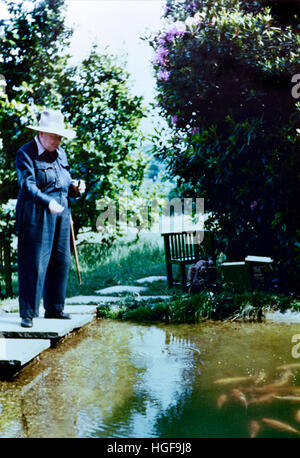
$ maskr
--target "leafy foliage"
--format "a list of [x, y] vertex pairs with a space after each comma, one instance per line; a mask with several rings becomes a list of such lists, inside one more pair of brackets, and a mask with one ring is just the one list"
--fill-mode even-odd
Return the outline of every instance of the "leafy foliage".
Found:
[[289, 2], [291, 7], [288, 15], [278, 2], [221, 0], [217, 2], [210, 0], [193, 2], [168, 0], [165, 14], [165, 24], [160, 34], [147, 38], [155, 51], [153, 63], [157, 78], [158, 101], [162, 114], [169, 122], [169, 129], [154, 136], [154, 151], [159, 158], [166, 161], [170, 175], [177, 179], [178, 194], [183, 197], [205, 197], [205, 210], [212, 213], [206, 225], [217, 233], [220, 250], [225, 251], [228, 259], [239, 260], [248, 254], [267, 255], [274, 258], [281, 289], [286, 291], [299, 289], [297, 278], [300, 258], [299, 246], [299, 206], [295, 198], [299, 191], [299, 137], [296, 132], [299, 116], [299, 104], [291, 95], [291, 77], [299, 72], [299, 7], [296, 2]]
[[119, 306], [107, 304], [98, 305], [97, 312], [98, 317], [114, 319], [127, 320], [139, 322], [152, 322], [159, 321], [169, 323], [197, 323], [204, 319], [210, 319], [219, 320], [230, 319], [234, 320], [239, 319], [261, 320], [267, 310], [277, 310], [284, 311], [288, 309], [298, 310], [300, 304], [292, 298], [285, 295], [278, 295], [267, 293], [257, 292], [241, 294], [231, 293], [231, 295], [225, 288], [224, 291], [214, 294], [207, 290], [201, 292], [192, 296], [185, 294], [178, 297], [175, 296], [169, 300], [162, 303], [158, 298], [155, 302], [152, 298], [150, 301], [120, 300]]

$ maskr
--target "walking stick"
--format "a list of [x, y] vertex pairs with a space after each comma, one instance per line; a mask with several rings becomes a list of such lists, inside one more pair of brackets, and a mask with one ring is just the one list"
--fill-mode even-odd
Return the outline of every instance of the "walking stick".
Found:
[[79, 268], [78, 254], [77, 251], [75, 240], [74, 226], [73, 222], [72, 215], [70, 215], [70, 219], [71, 235], [72, 243], [74, 254], [76, 266], [77, 271], [78, 279], [80, 286], [82, 283], [81, 276]]

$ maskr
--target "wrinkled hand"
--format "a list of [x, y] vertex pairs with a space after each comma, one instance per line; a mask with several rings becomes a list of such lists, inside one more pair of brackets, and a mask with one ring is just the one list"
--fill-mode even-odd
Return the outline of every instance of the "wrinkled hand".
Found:
[[52, 199], [49, 204], [49, 209], [52, 214], [57, 214], [61, 213], [64, 209], [64, 207], [59, 204], [55, 199]]
[[86, 189], [86, 185], [84, 180], [72, 180], [72, 184], [75, 192], [77, 195], [82, 194], [84, 193]]

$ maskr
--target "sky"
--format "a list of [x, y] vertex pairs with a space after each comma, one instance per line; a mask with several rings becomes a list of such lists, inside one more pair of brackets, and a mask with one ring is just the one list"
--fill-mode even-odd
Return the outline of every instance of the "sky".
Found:
[[[151, 61], [153, 54], [151, 47], [139, 38], [146, 33], [158, 31], [161, 27], [162, 22], [161, 17], [165, 7], [165, 0], [66, 0], [67, 10], [66, 25], [72, 27], [74, 31], [69, 52], [73, 57], [72, 62], [77, 63], [88, 55], [92, 43], [97, 43], [101, 51], [108, 47], [108, 52], [122, 56], [126, 56], [127, 64], [126, 68], [131, 75], [130, 79], [133, 94], [144, 97], [145, 103], [154, 102], [155, 92], [155, 81], [152, 70]], [[147, 134], [153, 130], [153, 124], [161, 121], [155, 116], [150, 120], [145, 120], [142, 124], [143, 131]], [[6, 18], [7, 14], [2, 0], [0, 0], [0, 18]], [[124, 57], [120, 57], [120, 63], [124, 62]]]
[[[131, 76], [132, 91], [135, 95], [143, 96], [146, 104], [154, 102], [155, 92], [155, 83], [151, 63], [153, 56], [153, 50], [146, 42], [140, 39], [145, 33], [158, 31], [161, 27], [162, 21], [161, 17], [165, 7], [165, 0], [67, 0], [68, 7], [67, 11], [66, 24], [74, 29], [70, 51], [76, 63], [87, 56], [93, 42], [98, 44], [103, 52], [107, 46], [110, 53], [126, 56], [127, 64], [126, 68]], [[142, 121], [141, 126], [144, 133], [149, 135], [158, 122], [162, 125], [163, 121], [154, 114], [151, 118]], [[121, 62], [125, 59], [121, 57]]]
[[74, 55], [74, 60], [80, 60], [87, 55], [92, 43], [96, 42], [103, 51], [106, 45], [115, 54], [127, 54], [128, 65], [127, 69], [131, 73], [137, 93], [145, 96], [147, 100], [152, 100], [153, 94], [154, 79], [152, 74], [151, 61], [154, 53], [147, 43], [143, 42], [140, 38], [146, 31], [158, 31], [161, 24], [161, 16], [164, 9], [164, 0], [67, 0], [68, 6], [66, 24], [74, 29], [70, 52]]

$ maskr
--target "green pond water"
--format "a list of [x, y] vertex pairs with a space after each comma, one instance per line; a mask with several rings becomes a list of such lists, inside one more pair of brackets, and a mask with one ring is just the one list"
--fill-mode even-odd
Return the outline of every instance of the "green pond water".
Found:
[[[0, 437], [64, 438], [87, 437], [132, 438], [139, 437], [172, 438], [249, 437], [254, 424], [257, 437], [297, 437], [296, 433], [278, 429], [266, 423], [263, 418], [280, 421], [300, 431], [300, 359], [294, 358], [292, 352], [292, 336], [300, 333], [300, 325], [275, 324], [269, 323], [205, 322], [194, 325], [140, 325], [131, 323], [106, 320], [96, 320], [76, 333], [67, 337], [54, 349], [47, 350], [36, 360], [24, 368], [14, 380], [0, 382]], [[228, 377], [249, 377], [249, 379], [225, 384], [215, 384], [216, 380]], [[289, 371], [278, 369], [279, 365], [299, 363], [299, 367]], [[285, 396], [294, 396], [296, 399], [280, 399]]]

